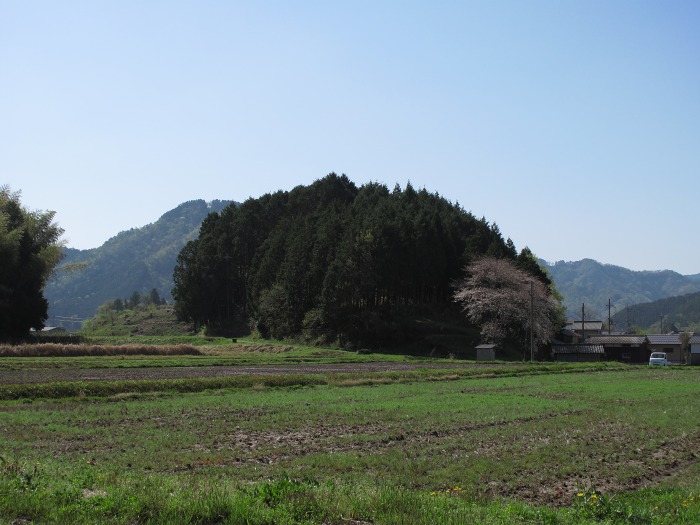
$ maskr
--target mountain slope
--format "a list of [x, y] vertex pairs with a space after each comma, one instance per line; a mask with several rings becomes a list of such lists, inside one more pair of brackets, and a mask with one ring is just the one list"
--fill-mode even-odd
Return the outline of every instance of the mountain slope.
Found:
[[646, 303], [662, 298], [687, 294], [700, 291], [700, 281], [669, 270], [659, 271], [635, 271], [612, 265], [602, 264], [590, 258], [573, 262], [559, 262], [552, 264], [541, 261], [550, 273], [558, 291], [564, 296], [564, 303], [571, 318], [580, 319], [582, 304], [585, 304], [587, 318], [607, 318], [607, 307], [609, 299], [613, 308], [613, 313], [631, 305]]
[[80, 321], [92, 317], [98, 306], [109, 300], [129, 298], [135, 290], [143, 295], [155, 287], [165, 300], [171, 300], [172, 274], [178, 254], [187, 241], [196, 238], [202, 221], [209, 213], [221, 210], [231, 202], [217, 200], [207, 204], [204, 200], [194, 200], [182, 204], [162, 215], [158, 221], [143, 227], [123, 232], [105, 242], [101, 247], [89, 250], [65, 249], [65, 259], [44, 290], [44, 294], [49, 303], [49, 318], [46, 324], [50, 326], [64, 326], [69, 329], [80, 328]]
[[648, 303], [632, 305], [620, 311], [612, 317], [613, 325], [623, 329], [634, 327], [659, 333], [665, 332], [673, 329], [688, 330], [698, 330], [700, 326], [700, 292], [661, 299]]

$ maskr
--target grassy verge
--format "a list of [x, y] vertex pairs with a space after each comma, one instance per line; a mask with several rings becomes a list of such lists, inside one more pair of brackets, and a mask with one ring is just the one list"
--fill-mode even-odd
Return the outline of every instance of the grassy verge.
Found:
[[[551, 523], [565, 525], [612, 523], [643, 523], [656, 524], [697, 523], [698, 511], [697, 498], [683, 490], [644, 490], [634, 495], [607, 497], [589, 493], [578, 503], [564, 509], [513, 502], [499, 502], [471, 496], [468, 492], [457, 487], [437, 493], [421, 493], [384, 485], [344, 485], [282, 475], [278, 478], [247, 486], [227, 483], [205, 483], [192, 487], [153, 475], [122, 478], [108, 490], [80, 488], [101, 481], [87, 470], [54, 492], [41, 489], [26, 490], [22, 498], [1, 500], [0, 514], [11, 508], [27, 522], [66, 524], [80, 523], [239, 524], [261, 525], [276, 524], [461, 524]], [[29, 482], [39, 484], [44, 481], [40, 475]]]
[[232, 339], [221, 337], [210, 337], [199, 335], [167, 335], [163, 336], [151, 335], [139, 335], [111, 336], [107, 335], [103, 336], [87, 334], [82, 336], [86, 343], [98, 345], [118, 345], [133, 344], [162, 346], [184, 344], [195, 346], [224, 346], [232, 344]]
[[700, 414], [695, 405], [700, 379], [700, 370], [692, 368], [652, 369], [646, 367], [540, 366], [495, 366], [490, 371], [474, 366], [472, 375], [430, 371], [374, 376], [287, 376], [246, 384], [210, 385], [214, 390], [189, 391], [185, 380], [181, 389], [159, 389], [157, 394], [130, 389], [47, 399], [38, 391], [22, 400], [0, 401], [0, 522], [73, 523], [239, 523], [261, 524], [464, 523], [700, 523], [700, 469], [697, 452], [700, 447]]

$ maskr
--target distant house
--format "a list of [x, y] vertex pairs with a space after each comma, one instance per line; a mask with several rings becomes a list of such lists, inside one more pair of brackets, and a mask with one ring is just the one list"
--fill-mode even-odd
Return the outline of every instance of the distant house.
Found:
[[659, 335], [646, 335], [649, 342], [649, 352], [666, 352], [668, 360], [675, 364], [680, 364], [685, 362], [685, 359], [682, 353], [682, 345], [679, 334], [663, 334]]
[[476, 357], [477, 361], [495, 361], [496, 344], [481, 344], [476, 347]]
[[30, 331], [33, 335], [39, 336], [44, 335], [61, 335], [66, 333], [66, 329], [62, 327], [57, 327], [47, 326], [42, 329], [38, 331], [32, 328]]
[[603, 322], [594, 320], [588, 321], [582, 321], [571, 321], [564, 327], [564, 333], [570, 334], [571, 342], [585, 342], [582, 340], [594, 335], [599, 335], [603, 333]]
[[552, 343], [552, 356], [555, 361], [560, 362], [586, 362], [601, 361], [606, 358], [604, 347], [599, 344], [567, 343]]
[[591, 344], [598, 344], [603, 345], [607, 359], [617, 361], [631, 363], [641, 363], [648, 362], [650, 353], [649, 348], [649, 343], [646, 336], [630, 335], [596, 335], [586, 339], [586, 343]]
[[690, 349], [690, 365], [700, 365], [700, 335], [696, 335], [691, 336], [689, 341]]

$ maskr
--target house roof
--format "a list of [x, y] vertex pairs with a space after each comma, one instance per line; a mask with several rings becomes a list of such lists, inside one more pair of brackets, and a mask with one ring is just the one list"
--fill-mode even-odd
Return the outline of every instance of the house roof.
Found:
[[646, 340], [646, 336], [642, 335], [641, 336], [635, 335], [594, 335], [587, 338], [587, 342], [592, 344], [615, 345], [642, 345]]
[[592, 321], [584, 321], [583, 323], [580, 321], [569, 321], [565, 328], [572, 330], [577, 331], [587, 330], [585, 331], [598, 331], [602, 330], [603, 326], [603, 322], [591, 320]]
[[497, 346], [494, 344], [481, 344], [475, 347], [477, 349], [493, 349]]
[[603, 354], [605, 353], [603, 345], [598, 344], [552, 344], [552, 350], [554, 354]]
[[692, 344], [700, 344], [700, 334], [696, 335], [694, 335], [689, 339], [689, 343]]
[[672, 345], [680, 345], [681, 343], [679, 334], [660, 334], [658, 335], [647, 335], [650, 344], [659, 345], [665, 344]]

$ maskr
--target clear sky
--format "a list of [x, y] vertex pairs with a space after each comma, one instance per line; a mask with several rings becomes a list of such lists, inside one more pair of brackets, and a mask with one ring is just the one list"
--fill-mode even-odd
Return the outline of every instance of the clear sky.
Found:
[[405, 1], [284, 1], [0, 0], [0, 183], [22, 192], [22, 203], [32, 210], [54, 210], [69, 247], [94, 248], [119, 232], [151, 223], [182, 202], [195, 199], [244, 199], [311, 183], [331, 172], [344, 173], [359, 186], [370, 181], [427, 189], [498, 225], [503, 235], [548, 261], [591, 259], [636, 270], [673, 270], [686, 274], [700, 273], [700, 3], [696, 0]]

